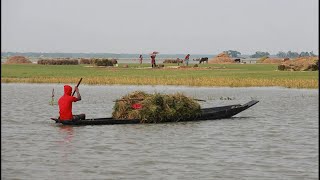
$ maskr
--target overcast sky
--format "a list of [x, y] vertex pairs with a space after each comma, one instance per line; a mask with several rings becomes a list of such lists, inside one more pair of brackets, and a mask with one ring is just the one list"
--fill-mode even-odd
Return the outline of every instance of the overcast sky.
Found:
[[236, 50], [244, 54], [253, 54], [257, 51], [266, 51], [272, 54], [282, 51], [312, 51], [318, 55], [319, 43], [319, 0], [313, 0], [1, 0], [1, 51], [28, 52], [43, 52], [116, 53], [149, 53], [154, 50], [166, 54], [215, 54], [227, 50]]

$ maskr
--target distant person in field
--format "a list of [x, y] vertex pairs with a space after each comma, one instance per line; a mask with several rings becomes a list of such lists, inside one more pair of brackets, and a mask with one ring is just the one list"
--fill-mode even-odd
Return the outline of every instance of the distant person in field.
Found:
[[189, 62], [190, 54], [187, 54], [184, 60], [186, 65], [188, 66]]
[[143, 56], [141, 54], [139, 57], [139, 63], [142, 64]]
[[60, 97], [59, 101], [58, 99], [59, 111], [59, 119], [61, 123], [66, 124], [73, 124], [71, 123], [81, 119], [85, 119], [85, 114], [73, 115], [72, 110], [72, 103], [75, 102], [80, 101], [81, 99], [81, 95], [80, 95], [78, 87], [75, 87], [75, 92], [77, 93], [77, 97], [72, 96], [72, 87], [68, 85], [64, 85], [64, 95]]
[[152, 68], [155, 68], [156, 67], [156, 63], [155, 58], [156, 58], [156, 54], [152, 53], [154, 54], [151, 54], [151, 60]]

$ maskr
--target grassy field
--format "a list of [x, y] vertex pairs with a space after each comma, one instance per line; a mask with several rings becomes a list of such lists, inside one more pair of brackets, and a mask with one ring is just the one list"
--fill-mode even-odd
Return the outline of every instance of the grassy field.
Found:
[[195, 68], [191, 66], [188, 68], [176, 68], [177, 64], [165, 64], [165, 68], [151, 69], [149, 64], [128, 64], [129, 68], [123, 68], [123, 64], [119, 64], [119, 67], [89, 67], [86, 65], [49, 65], [27, 64], [23, 65], [1, 64], [1, 83], [19, 82], [24, 83], [69, 83], [76, 84], [81, 76], [83, 79], [82, 84], [120, 84], [143, 85], [184, 85], [191, 86], [246, 87], [278, 86], [292, 88], [318, 88], [318, 71], [314, 72], [308, 71], [304, 72], [282, 71], [277, 71], [277, 65], [271, 64], [205, 64]]

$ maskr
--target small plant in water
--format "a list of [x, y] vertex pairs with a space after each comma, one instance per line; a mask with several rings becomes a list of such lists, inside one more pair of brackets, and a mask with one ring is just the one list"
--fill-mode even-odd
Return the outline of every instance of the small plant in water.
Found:
[[220, 97], [220, 100], [234, 100], [236, 98], [232, 97]]

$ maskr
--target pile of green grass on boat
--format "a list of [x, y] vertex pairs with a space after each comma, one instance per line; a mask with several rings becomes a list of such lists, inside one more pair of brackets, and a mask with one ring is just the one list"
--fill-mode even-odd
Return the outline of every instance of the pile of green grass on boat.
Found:
[[143, 123], [149, 123], [172, 122], [176, 122], [184, 119], [188, 119], [192, 120], [199, 116], [201, 111], [200, 106], [196, 101], [180, 93], [168, 95], [157, 93], [153, 94], [149, 94], [141, 91], [136, 91], [122, 97], [122, 98], [117, 100], [113, 108], [112, 116], [116, 119], [139, 119]]

